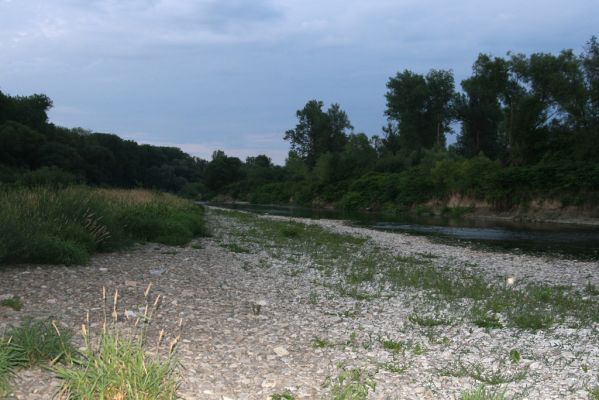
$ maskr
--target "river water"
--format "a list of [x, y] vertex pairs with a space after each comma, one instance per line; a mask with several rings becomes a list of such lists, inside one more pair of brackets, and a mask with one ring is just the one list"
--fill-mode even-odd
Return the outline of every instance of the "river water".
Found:
[[562, 255], [570, 258], [599, 260], [599, 227], [550, 223], [531, 223], [467, 217], [455, 218], [404, 215], [394, 216], [378, 213], [348, 212], [287, 206], [214, 203], [210, 205], [262, 214], [308, 218], [344, 219], [355, 225], [380, 230], [395, 232], [403, 232], [429, 236], [435, 240], [451, 244], [474, 246], [480, 246], [491, 249], [552, 255]]

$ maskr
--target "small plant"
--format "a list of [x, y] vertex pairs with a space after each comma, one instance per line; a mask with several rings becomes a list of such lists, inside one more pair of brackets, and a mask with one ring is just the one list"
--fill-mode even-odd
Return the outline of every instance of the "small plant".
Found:
[[391, 340], [382, 340], [381, 342], [383, 346], [383, 348], [389, 351], [394, 352], [396, 353], [405, 351], [405, 346], [403, 342]]
[[512, 363], [515, 364], [519, 363], [521, 359], [521, 355], [519, 351], [515, 349], [512, 349], [509, 354], [509, 358]]
[[480, 386], [477, 388], [464, 393], [460, 398], [462, 400], [502, 400], [506, 399], [504, 392], [498, 391], [491, 391], [483, 386]]
[[599, 385], [597, 386], [595, 386], [595, 387], [588, 390], [590, 396], [592, 400], [599, 400]]
[[6, 335], [11, 338], [11, 342], [19, 349], [27, 360], [28, 365], [39, 365], [47, 363], [66, 362], [71, 361], [76, 352], [71, 343], [72, 333], [69, 329], [59, 329], [57, 322], [51, 318], [46, 318], [48, 319], [35, 321], [31, 319], [26, 319], [19, 326], [10, 328]]
[[28, 363], [28, 359], [24, 355], [23, 350], [9, 340], [4, 340], [0, 339], [0, 399], [10, 391], [10, 381], [14, 374], [15, 369]]
[[413, 353], [418, 356], [422, 355], [425, 353], [425, 349], [424, 348], [420, 343], [416, 343], [412, 348]]
[[491, 311], [484, 308], [478, 307], [474, 307], [471, 311], [473, 323], [477, 326], [481, 328], [492, 329], [499, 329], [503, 328], [503, 325], [499, 319], [496, 314]]
[[321, 348], [334, 347], [335, 345], [336, 344], [326, 339], [322, 339], [318, 337], [315, 337], [312, 341], [312, 346], [315, 348]]
[[287, 391], [283, 393], [276, 393], [271, 395], [271, 400], [295, 400], [295, 397], [289, 392]]
[[366, 400], [371, 389], [374, 391], [376, 386], [374, 379], [371, 375], [358, 368], [350, 369], [343, 368], [335, 379], [327, 379], [327, 384], [330, 388], [330, 396], [331, 400]]
[[[106, 290], [103, 288], [103, 318], [101, 331], [94, 334], [90, 329], [89, 314], [82, 326], [81, 332], [85, 346], [80, 359], [75, 359], [69, 366], [55, 368], [56, 375], [63, 380], [59, 395], [63, 398], [76, 400], [95, 399], [104, 399], [173, 400], [177, 398], [178, 384], [175, 373], [176, 363], [173, 355], [181, 335], [168, 339], [163, 329], [157, 336], [152, 353], [148, 347], [147, 331], [161, 300], [160, 294], [151, 303], [148, 296], [151, 285], [147, 287], [144, 295], [146, 300], [143, 315], [129, 321], [134, 325], [127, 331], [117, 325], [120, 313], [117, 309], [119, 295], [118, 290], [114, 292], [111, 316], [112, 324], [108, 322], [108, 315]], [[124, 310], [124, 321], [129, 320], [130, 313]], [[180, 329], [182, 324], [181, 319], [179, 323]]]
[[232, 243], [221, 246], [232, 252], [237, 253], [250, 253], [250, 250], [244, 247], [243, 247], [236, 243]]
[[526, 377], [526, 371], [506, 372], [501, 371], [500, 366], [489, 368], [479, 363], [463, 363], [459, 360], [456, 364], [440, 371], [440, 374], [444, 376], [463, 377], [469, 377], [483, 383], [491, 385], [496, 385], [520, 381]]
[[0, 302], [0, 306], [8, 307], [11, 308], [16, 311], [20, 311], [22, 309], [23, 305], [22, 301], [21, 300], [18, 296], [15, 296], [10, 298], [4, 299]]

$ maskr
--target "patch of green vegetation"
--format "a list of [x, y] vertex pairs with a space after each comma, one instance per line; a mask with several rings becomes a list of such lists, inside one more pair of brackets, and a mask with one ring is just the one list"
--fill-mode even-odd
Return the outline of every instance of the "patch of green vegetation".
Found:
[[515, 364], [519, 363], [521, 359], [521, 355], [519, 351], [515, 349], [511, 349], [509, 353], [509, 358], [512, 363]]
[[490, 311], [483, 307], [474, 306], [470, 311], [471, 315], [472, 321], [475, 325], [481, 328], [492, 329], [499, 329], [503, 328], [503, 325], [496, 314]]
[[[151, 353], [148, 348], [148, 332], [159, 304], [160, 296], [150, 301], [149, 288], [144, 292], [145, 302], [144, 322], [126, 319], [123, 323], [128, 326], [121, 326], [117, 316], [122, 313], [118, 310], [118, 292], [114, 292], [109, 310], [106, 301], [107, 295], [103, 292], [102, 308], [103, 324], [90, 324], [89, 320], [83, 325], [81, 332], [84, 346], [79, 355], [64, 366], [58, 366], [52, 369], [63, 382], [57, 397], [72, 399], [103, 399], [176, 400], [177, 396], [178, 382], [176, 372], [175, 352], [181, 335], [166, 335], [163, 329], [151, 342], [154, 346]], [[98, 326], [98, 331], [91, 331], [92, 326]], [[112, 315], [111, 321], [106, 321], [107, 315]]]
[[383, 348], [389, 351], [394, 352], [404, 352], [405, 350], [405, 345], [404, 343], [400, 341], [395, 341], [390, 339], [388, 340], [381, 340], [381, 344], [383, 345]]
[[23, 349], [14, 344], [11, 340], [0, 339], [0, 397], [7, 395], [11, 388], [10, 383], [11, 380], [14, 376], [15, 370], [19, 367], [24, 366], [28, 363], [28, 359], [24, 355]]
[[315, 337], [312, 341], [312, 346], [315, 348], [326, 348], [335, 347], [336, 345], [335, 343], [328, 340], [317, 337]]
[[93, 252], [108, 251], [124, 247], [134, 242], [157, 242], [169, 245], [183, 245], [196, 236], [207, 233], [204, 222], [203, 208], [191, 202], [168, 194], [139, 190], [97, 189], [85, 187], [73, 187], [54, 189], [46, 187], [24, 188], [12, 188], [3, 186], [0, 191], [0, 263], [21, 263], [78, 264], [85, 263]]
[[63, 362], [68, 362], [72, 360], [76, 352], [71, 343], [72, 333], [69, 329], [59, 327], [59, 324], [51, 318], [40, 320], [33, 320], [29, 318], [23, 321], [19, 326], [9, 328], [5, 335], [11, 339], [11, 343], [22, 352], [23, 357], [27, 359], [28, 365], [42, 365], [50, 363]]
[[590, 396], [592, 400], [599, 400], [599, 385], [588, 390]]
[[481, 385], [477, 388], [466, 392], [461, 395], [460, 400], [506, 400], [505, 391], [493, 391], [488, 389]]
[[8, 307], [11, 308], [16, 311], [20, 311], [23, 307], [23, 303], [21, 299], [17, 296], [1, 300], [0, 302], [0, 306]]
[[385, 363], [379, 363], [378, 366], [383, 369], [389, 372], [397, 374], [401, 374], [406, 372], [410, 367], [411, 366], [407, 363], [389, 362]]
[[486, 368], [483, 364], [474, 362], [472, 363], [465, 363], [458, 361], [457, 363], [442, 370], [440, 372], [442, 376], [463, 377], [469, 377], [482, 383], [493, 385], [497, 385], [520, 381], [526, 377], [526, 371], [522, 370], [513, 372], [501, 371], [501, 367]]
[[271, 395], [270, 399], [273, 400], [295, 400], [295, 397], [289, 392], [286, 392], [282, 393], [276, 393]]
[[326, 386], [330, 388], [330, 400], [367, 400], [370, 390], [375, 390], [376, 386], [374, 378], [368, 373], [358, 368], [348, 369], [342, 368], [337, 377], [327, 379]]

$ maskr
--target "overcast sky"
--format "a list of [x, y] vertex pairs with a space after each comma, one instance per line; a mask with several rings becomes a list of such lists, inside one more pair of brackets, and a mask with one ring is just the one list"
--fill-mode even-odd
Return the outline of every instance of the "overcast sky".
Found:
[[0, 90], [11, 95], [47, 94], [55, 102], [49, 118], [58, 125], [109, 132], [144, 143], [177, 146], [194, 155], [209, 159], [215, 148], [244, 159], [247, 155], [268, 154], [276, 163], [283, 163], [289, 146], [282, 138], [285, 130], [295, 127], [295, 112], [311, 99], [341, 103], [358, 133], [380, 134], [384, 119], [386, 81], [404, 68], [425, 74], [430, 68], [453, 69], [457, 83], [469, 75], [473, 61], [480, 51], [502, 56], [509, 50], [517, 52], [555, 52], [572, 47], [578, 54], [589, 37], [599, 34], [599, 0], [516, 0], [488, 1], [477, 0], [431, 1], [391, 0], [113, 0], [0, 0]]

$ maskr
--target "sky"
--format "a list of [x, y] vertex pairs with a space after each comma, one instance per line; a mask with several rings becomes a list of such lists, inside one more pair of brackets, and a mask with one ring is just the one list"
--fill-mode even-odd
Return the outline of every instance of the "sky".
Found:
[[391, 76], [406, 69], [425, 74], [432, 68], [454, 70], [456, 85], [470, 74], [473, 61], [482, 52], [504, 57], [509, 50], [518, 53], [553, 52], [572, 47], [578, 54], [591, 35], [599, 35], [599, 0], [509, 0], [497, 1], [469, 0], [145, 0], [0, 0], [0, 91], [12, 95], [47, 94], [55, 104], [49, 114], [51, 122], [66, 127], [81, 127], [98, 132], [108, 132], [142, 143], [179, 147], [191, 154], [208, 160], [215, 149], [241, 158], [266, 153], [276, 164], [283, 164], [290, 145], [282, 139], [285, 131], [296, 126], [295, 112], [312, 99], [322, 100], [326, 106], [336, 102], [347, 112], [356, 132], [379, 136], [385, 121], [385, 84]]

